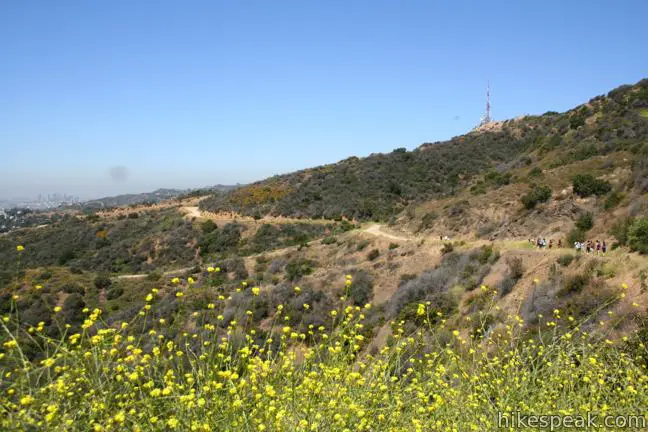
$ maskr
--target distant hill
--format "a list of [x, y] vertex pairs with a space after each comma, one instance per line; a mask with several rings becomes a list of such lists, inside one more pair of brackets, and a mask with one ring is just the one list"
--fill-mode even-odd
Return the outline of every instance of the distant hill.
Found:
[[136, 194], [126, 194], [109, 197], [105, 197], [87, 201], [80, 203], [80, 206], [84, 209], [99, 209], [124, 206], [147, 203], [153, 204], [162, 201], [182, 196], [197, 196], [232, 190], [239, 186], [227, 185], [218, 185], [199, 189], [186, 189], [182, 190], [176, 189], [158, 189], [154, 191]]
[[358, 220], [387, 220], [399, 214], [410, 205], [428, 200], [454, 196], [463, 189], [473, 186], [478, 177], [485, 176], [479, 189], [510, 182], [513, 168], [530, 165], [547, 156], [552, 156], [554, 167], [617, 151], [634, 149], [645, 144], [648, 134], [648, 78], [634, 85], [625, 85], [564, 113], [553, 112], [493, 123], [447, 141], [424, 144], [412, 151], [397, 149], [387, 154], [374, 154], [365, 158], [351, 157], [337, 163], [272, 177], [201, 201], [201, 209], [211, 211], [235, 211], [241, 214], [255, 216], [265, 215], [337, 219], [341, 217]]

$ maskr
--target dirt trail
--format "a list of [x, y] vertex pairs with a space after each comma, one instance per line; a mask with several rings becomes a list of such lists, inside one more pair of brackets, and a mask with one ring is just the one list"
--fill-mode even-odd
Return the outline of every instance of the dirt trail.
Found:
[[[164, 276], [168, 276], [183, 273], [188, 271], [194, 268], [195, 266], [185, 267], [172, 270], [166, 271], [161, 274]], [[118, 275], [112, 279], [141, 279], [146, 278], [149, 274], [129, 274], [127, 275]]]
[[198, 206], [186, 206], [182, 207], [182, 211], [186, 212], [188, 217], [202, 218], [201, 213]]
[[[387, 228], [381, 224], [373, 224], [359, 231], [362, 232], [396, 241], [405, 242], [420, 240], [423, 237], [419, 237], [412, 235], [399, 235], [386, 232]], [[200, 212], [199, 207], [187, 206], [181, 209], [188, 217], [207, 218], [220, 221], [229, 220], [220, 215], [218, 219], [212, 217], [212, 213], [205, 217], [205, 212]], [[261, 253], [267, 257], [271, 257], [284, 254], [291, 251], [297, 250], [298, 246], [289, 246], [289, 247], [268, 251]], [[142, 279], [147, 277], [147, 274], [128, 274], [114, 277], [114, 279]], [[161, 274], [167, 276], [183, 273], [192, 269], [193, 267], [185, 267], [167, 271]], [[305, 222], [304, 220], [294, 219], [297, 222]], [[441, 245], [433, 245], [430, 242], [430, 245], [435, 247]], [[290, 219], [280, 219], [284, 222]], [[212, 264], [202, 265], [204, 267]], [[238, 222], [242, 219], [236, 219]], [[247, 259], [254, 258], [252, 256]], [[251, 222], [254, 219], [250, 218]], [[258, 222], [263, 222], [263, 219]]]
[[276, 217], [269, 216], [265, 216], [259, 219], [255, 219], [249, 216], [242, 216], [235, 213], [216, 213], [204, 211], [201, 211], [198, 206], [183, 206], [180, 210], [185, 213], [186, 217], [201, 219], [210, 219], [214, 221], [227, 222], [233, 222], [246, 223], [260, 225], [267, 223], [279, 224], [284, 223], [298, 223], [321, 224], [326, 224], [335, 223], [335, 221], [324, 219], [301, 219], [284, 217], [280, 216]]
[[383, 230], [383, 225], [379, 224], [373, 224], [362, 231], [373, 235], [380, 236], [390, 239], [398, 241], [413, 241], [418, 238], [411, 236], [406, 237], [388, 233]]
[[[357, 231], [399, 242], [411, 242], [425, 240], [427, 251], [440, 256], [440, 250], [444, 242], [439, 240], [436, 236], [420, 236], [403, 233], [398, 233], [388, 232], [389, 228], [382, 224], [375, 223]], [[499, 246], [504, 251], [516, 251], [528, 256], [540, 253], [533, 248], [529, 248], [528, 244], [522, 241], [516, 241], [508, 239], [504, 239], [493, 242], [485, 241], [486, 240], [466, 241], [464, 247], [478, 247], [484, 244], [488, 244], [493, 243]], [[297, 245], [289, 247], [266, 251], [261, 254], [267, 257], [272, 257], [285, 254], [298, 249]], [[204, 218], [204, 212], [200, 212], [199, 207], [182, 207], [189, 217], [200, 217]], [[165, 276], [177, 275], [189, 271], [196, 266], [190, 266], [166, 271], [161, 274]], [[147, 274], [128, 274], [115, 276], [114, 279], [142, 279], [147, 277]], [[568, 251], [570, 249], [556, 249], [552, 251], [542, 251], [545, 256], [548, 253], [552, 255], [557, 255]], [[254, 255], [246, 257], [246, 261], [253, 259], [258, 255]], [[202, 267], [214, 266], [217, 264], [202, 264]]]

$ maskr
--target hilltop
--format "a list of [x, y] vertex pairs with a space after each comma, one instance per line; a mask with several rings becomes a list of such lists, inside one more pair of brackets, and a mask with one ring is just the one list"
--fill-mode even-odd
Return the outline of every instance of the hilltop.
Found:
[[401, 148], [387, 154], [375, 154], [365, 158], [351, 157], [340, 162], [277, 176], [245, 186], [225, 194], [220, 194], [201, 202], [201, 209], [214, 212], [224, 211], [259, 217], [266, 215], [311, 218], [387, 221], [421, 202], [455, 196], [472, 186], [482, 190], [522, 181], [520, 173], [537, 169], [565, 167], [577, 162], [621, 152], [642, 153], [648, 133], [648, 79], [633, 85], [625, 85], [564, 113], [548, 112], [539, 116], [527, 116], [497, 123], [495, 127], [484, 127], [444, 142], [426, 143], [411, 152]]

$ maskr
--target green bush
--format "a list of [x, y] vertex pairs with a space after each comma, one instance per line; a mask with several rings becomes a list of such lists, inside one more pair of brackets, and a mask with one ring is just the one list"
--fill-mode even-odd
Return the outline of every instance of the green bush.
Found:
[[571, 129], [576, 129], [579, 127], [584, 125], [586, 118], [590, 116], [591, 112], [585, 105], [580, 108], [572, 112], [569, 118], [569, 124]]
[[494, 170], [492, 170], [485, 174], [484, 179], [487, 182], [496, 186], [503, 186], [511, 183], [512, 174], [509, 172], [500, 173]]
[[418, 231], [420, 231], [432, 228], [436, 219], [438, 219], [439, 216], [437, 212], [432, 211], [430, 212], [425, 214], [421, 220], [421, 223], [418, 229]]
[[113, 300], [118, 298], [122, 296], [124, 292], [124, 290], [122, 287], [116, 286], [107, 291], [106, 296], [107, 300]]
[[304, 276], [312, 273], [316, 265], [314, 261], [303, 258], [297, 258], [292, 260], [287, 264], [285, 268], [286, 272], [286, 278], [291, 281], [294, 281]]
[[63, 319], [75, 329], [78, 324], [82, 323], [84, 319], [84, 315], [82, 311], [86, 304], [81, 294], [77, 293], [73, 293], [68, 296], [65, 300], [63, 304]]
[[550, 187], [545, 185], [535, 185], [529, 192], [521, 197], [521, 201], [526, 209], [532, 209], [539, 203], [548, 201], [551, 198], [552, 192]]
[[508, 271], [510, 276], [516, 281], [522, 278], [525, 272], [521, 257], [509, 257], [506, 261], [509, 268]]
[[534, 168], [530, 170], [528, 176], [531, 177], [540, 177], [542, 174], [542, 169], [538, 167], [534, 167]]
[[218, 228], [216, 223], [211, 220], [206, 220], [208, 221], [203, 222], [201, 226], [202, 232], [206, 234], [208, 234], [214, 231]]
[[619, 245], [624, 245], [628, 244], [628, 235], [630, 227], [633, 226], [634, 218], [629, 217], [619, 219], [612, 227], [610, 233], [615, 237]]
[[581, 274], [579, 275], [575, 275], [567, 279], [562, 287], [557, 294], [560, 298], [567, 295], [581, 292], [586, 287], [590, 280], [589, 275], [585, 274]]
[[328, 236], [321, 240], [321, 242], [322, 244], [327, 245], [333, 244], [337, 242], [337, 240], [335, 236]]
[[354, 224], [346, 220], [342, 220], [342, 222], [336, 227], [336, 231], [345, 232], [351, 231], [355, 228]]
[[487, 236], [497, 229], [498, 225], [496, 223], [492, 222], [488, 222], [488, 223], [483, 224], [478, 227], [475, 233], [478, 238], [483, 238]]
[[492, 245], [485, 245], [481, 247], [479, 257], [478, 255], [478, 260], [481, 265], [486, 264], [493, 255], [494, 250]]
[[71, 249], [67, 249], [59, 256], [58, 263], [61, 267], [65, 265], [70, 261], [76, 258], [76, 253], [75, 251]]
[[372, 249], [367, 256], [368, 260], [371, 261], [375, 260], [380, 254], [379, 250], [377, 249]]
[[111, 279], [108, 276], [104, 275], [98, 275], [94, 280], [94, 286], [98, 289], [104, 289], [110, 287], [112, 283]]
[[45, 281], [49, 280], [53, 276], [51, 271], [47, 270], [42, 271], [37, 277], [37, 280], [41, 281]]
[[[228, 273], [233, 273], [235, 279], [239, 280], [243, 280], [249, 277], [249, 273], [246, 267], [243, 259], [239, 257], [233, 257], [235, 258], [230, 258], [222, 262], [221, 267], [221, 271]], [[215, 278], [219, 279], [220, 275]]]
[[389, 247], [389, 250], [397, 249], [399, 246], [399, 244], [395, 243], [391, 242], [393, 243], [390, 243], [388, 249]]
[[451, 253], [454, 251], [454, 247], [452, 243], [445, 243], [441, 249], [441, 254], [444, 255]]
[[562, 140], [560, 135], [552, 135], [550, 139], [543, 145], [543, 150], [546, 151], [552, 150], [558, 148], [561, 144]]
[[594, 223], [592, 214], [588, 212], [581, 215], [575, 224], [576, 228], [577, 228], [582, 231], [588, 231], [593, 227]]
[[486, 186], [484, 182], [480, 180], [470, 188], [470, 192], [474, 195], [481, 195], [486, 193]]
[[590, 174], [578, 174], [573, 179], [573, 189], [576, 194], [582, 197], [586, 197], [592, 195], [600, 196], [609, 192], [612, 188], [612, 186], [609, 182], [596, 178]]
[[369, 273], [363, 270], [358, 270], [351, 273], [353, 277], [351, 286], [348, 289], [348, 295], [355, 305], [359, 306], [363, 306], [370, 302], [373, 297], [373, 281]]
[[517, 283], [517, 280], [507, 274], [502, 280], [499, 284], [499, 292], [501, 297], [504, 297], [509, 294]]
[[162, 274], [158, 272], [152, 272], [147, 275], [147, 280], [152, 281], [157, 281], [161, 279], [162, 278]]
[[628, 243], [633, 251], [637, 251], [643, 254], [648, 254], [648, 218], [641, 218], [634, 221], [628, 230]]
[[222, 229], [216, 230], [204, 235], [204, 236], [198, 243], [202, 255], [204, 256], [211, 253], [225, 253], [230, 252], [239, 245], [241, 237], [242, 226], [236, 223], [227, 223]]
[[62, 290], [67, 293], [70, 294], [74, 293], [78, 293], [82, 295], [86, 292], [85, 291], [83, 287], [75, 283], [68, 283], [63, 286]]
[[557, 260], [557, 261], [561, 266], [566, 267], [570, 265], [574, 259], [574, 255], [570, 254], [562, 254]]
[[607, 197], [604, 204], [604, 209], [609, 210], [615, 207], [622, 202], [625, 197], [625, 194], [615, 191], [614, 191]]
[[584, 242], [586, 239], [586, 233], [583, 231], [577, 228], [573, 228], [569, 233], [567, 237], [567, 242], [569, 246], [573, 245], [576, 242]]
[[361, 251], [365, 249], [371, 243], [370, 241], [365, 239], [365, 240], [360, 241], [357, 246], [357, 251]]

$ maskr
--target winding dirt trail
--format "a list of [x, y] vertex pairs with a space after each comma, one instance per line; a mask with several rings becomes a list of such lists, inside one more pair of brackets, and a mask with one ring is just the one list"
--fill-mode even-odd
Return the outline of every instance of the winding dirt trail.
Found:
[[190, 217], [201, 218], [202, 216], [198, 206], [186, 206], [182, 208], [182, 212], [186, 212], [186, 216]]
[[374, 224], [362, 230], [362, 231], [370, 234], [387, 238], [392, 240], [401, 241], [413, 241], [418, 239], [413, 236], [406, 237], [394, 234], [389, 233], [384, 231], [384, 225], [378, 224]]
[[[149, 274], [128, 274], [126, 275], [119, 275], [112, 278], [116, 280], [129, 279], [141, 279], [146, 278]], [[178, 274], [186, 272], [194, 268], [195, 266], [185, 267], [166, 271], [161, 274], [164, 276], [169, 276]]]
[[[414, 241], [418, 239], [416, 236], [409, 236], [407, 237], [386, 232], [386, 227], [381, 224], [373, 224], [359, 231], [373, 235], [386, 238], [391, 240], [403, 242]], [[190, 266], [166, 271], [161, 274], [164, 276], [169, 276], [184, 273], [194, 268], [196, 266]], [[124, 275], [119, 275], [114, 277], [115, 280], [134, 279], [141, 279], [146, 278], [149, 274], [128, 274]], [[199, 217], [204, 218], [201, 213], [198, 207], [182, 207], [189, 217]], [[288, 251], [297, 249], [297, 246], [289, 246], [289, 247], [265, 252], [265, 255], [269, 256], [280, 255]], [[302, 219], [300, 222], [304, 222]]]
[[205, 211], [201, 211], [198, 206], [184, 206], [179, 210], [184, 213], [186, 217], [200, 219], [210, 219], [216, 222], [235, 222], [259, 225], [266, 223], [278, 224], [289, 223], [329, 224], [331, 223], [335, 223], [335, 221], [326, 219], [302, 219], [279, 216], [265, 216], [259, 219], [255, 219], [249, 216], [242, 216], [235, 213], [216, 213]]

